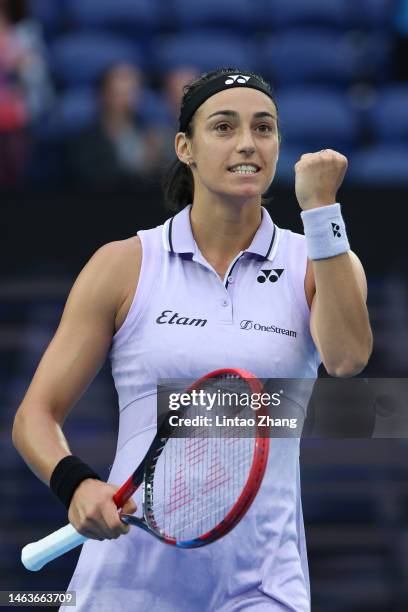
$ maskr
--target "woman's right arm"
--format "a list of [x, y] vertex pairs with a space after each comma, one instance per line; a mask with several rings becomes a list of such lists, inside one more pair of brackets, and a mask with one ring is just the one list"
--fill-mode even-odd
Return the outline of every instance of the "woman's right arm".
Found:
[[[109, 243], [98, 250], [80, 273], [70, 293], [58, 328], [40, 362], [27, 392], [16, 413], [13, 429], [13, 443], [29, 467], [44, 483], [49, 484], [52, 472], [61, 459], [72, 453], [62, 430], [63, 423], [69, 412], [87, 388], [103, 364], [109, 351], [119, 314], [124, 318], [124, 310], [136, 286], [141, 260], [141, 247], [139, 239], [133, 239]], [[84, 535], [98, 539], [117, 537], [122, 533], [128, 533], [129, 527], [120, 521], [112, 496], [117, 487], [94, 479], [85, 479], [76, 489], [69, 508], [69, 521]], [[136, 504], [130, 499], [124, 510], [134, 512]]]

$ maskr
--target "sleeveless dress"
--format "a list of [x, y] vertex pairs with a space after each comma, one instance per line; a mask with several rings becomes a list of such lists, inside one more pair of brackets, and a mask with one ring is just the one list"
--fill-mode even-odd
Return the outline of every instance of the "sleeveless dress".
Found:
[[[266, 210], [262, 208], [262, 221], [249, 248], [237, 255], [222, 280], [200, 252], [192, 236], [189, 205], [162, 226], [139, 232], [143, 254], [139, 283], [126, 320], [113, 338], [110, 354], [113, 376], [118, 396], [120, 418], [117, 451], [108, 481], [121, 485], [143, 458], [156, 430], [156, 384], [159, 379], [195, 379], [212, 370], [224, 367], [244, 368], [261, 378], [290, 378], [315, 379], [320, 358], [309, 332], [310, 312], [305, 298], [304, 283], [307, 260], [304, 236], [277, 227]], [[164, 544], [136, 527], [116, 540], [87, 540], [68, 589], [76, 591], [77, 612], [228, 612], [242, 610], [261, 612], [310, 612], [310, 590], [300, 491], [299, 462], [299, 438], [271, 438], [268, 463], [261, 489], [244, 518], [226, 537], [203, 548], [183, 550]], [[134, 498], [141, 511], [141, 494], [136, 492]]]

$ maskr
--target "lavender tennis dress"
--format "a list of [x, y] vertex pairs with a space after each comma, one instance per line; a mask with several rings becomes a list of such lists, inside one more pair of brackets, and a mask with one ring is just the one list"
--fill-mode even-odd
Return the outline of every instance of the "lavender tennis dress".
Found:
[[[117, 452], [109, 478], [111, 483], [122, 484], [143, 457], [155, 433], [156, 423], [156, 382], [164, 378], [197, 378], [214, 369], [225, 367], [243, 368], [263, 377], [315, 379], [320, 358], [309, 332], [309, 309], [305, 298], [304, 285], [307, 257], [304, 236], [276, 227], [266, 210], [262, 209], [262, 222], [249, 248], [237, 255], [222, 280], [200, 252], [194, 240], [190, 223], [190, 207], [186, 207], [162, 226], [138, 233], [144, 250], [139, 284], [126, 320], [113, 339], [110, 355], [113, 376], [118, 395], [120, 418]], [[228, 612], [244, 610], [259, 612], [310, 612], [309, 579], [300, 493], [298, 438], [271, 439], [267, 470], [260, 491], [246, 515], [235, 529], [222, 539], [206, 547], [190, 550], [177, 549], [161, 542], [137, 528], [116, 540], [85, 542], [69, 588], [76, 591], [78, 612]], [[137, 491], [135, 500], [140, 510], [141, 500]]]

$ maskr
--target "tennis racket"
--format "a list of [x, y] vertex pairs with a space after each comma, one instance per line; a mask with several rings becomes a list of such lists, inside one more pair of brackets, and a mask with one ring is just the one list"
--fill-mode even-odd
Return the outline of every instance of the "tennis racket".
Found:
[[[181, 416], [191, 418], [210, 415], [215, 420], [221, 397], [236, 398], [232, 410], [236, 418], [253, 418], [253, 431], [241, 426], [212, 427], [210, 435], [204, 433], [204, 427], [198, 426], [189, 431], [189, 437], [175, 437], [176, 426], [170, 426], [171, 414], [166, 415], [142, 462], [131, 476], [116, 492], [112, 499], [120, 509], [139, 487], [143, 487], [142, 518], [124, 514], [120, 517], [126, 523], [138, 526], [165, 543], [182, 548], [195, 548], [211, 543], [225, 535], [238, 524], [252, 503], [260, 487], [267, 463], [270, 439], [265, 435], [265, 427], [259, 427], [259, 415], [264, 413], [264, 406], [254, 411], [248, 401], [240, 403], [237, 398], [250, 397], [263, 392], [262, 383], [252, 374], [244, 370], [222, 369], [209, 373], [197, 381], [184, 392], [200, 391], [217, 398], [209, 412], [207, 405], [193, 405], [193, 401], [176, 412]], [[46, 537], [23, 548], [21, 557], [23, 565], [31, 571], [37, 571], [47, 563], [87, 540], [69, 524]]]

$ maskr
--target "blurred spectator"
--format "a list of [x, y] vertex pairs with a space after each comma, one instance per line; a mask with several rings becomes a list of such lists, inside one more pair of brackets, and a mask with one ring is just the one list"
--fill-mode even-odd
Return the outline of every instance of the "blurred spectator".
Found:
[[174, 127], [178, 127], [178, 118], [181, 102], [183, 95], [183, 88], [188, 83], [200, 75], [195, 67], [185, 67], [179, 67], [172, 70], [167, 73], [164, 80], [163, 92], [166, 99], [169, 112], [174, 121]]
[[79, 182], [90, 185], [117, 186], [131, 182], [136, 179], [151, 174], [158, 168], [162, 155], [162, 139], [157, 130], [143, 123], [138, 110], [142, 91], [142, 78], [139, 70], [128, 64], [118, 64], [108, 69], [102, 76], [98, 85], [99, 103], [99, 115], [96, 123], [80, 133], [67, 143], [67, 165], [72, 177]]
[[173, 161], [175, 157], [175, 147], [174, 142], [175, 138], [175, 134], [178, 129], [179, 110], [183, 94], [183, 89], [185, 85], [200, 75], [196, 68], [186, 66], [175, 68], [166, 73], [163, 81], [162, 92], [166, 109], [166, 123], [163, 127], [162, 133], [164, 142], [164, 157], [166, 162]]
[[53, 100], [52, 87], [49, 80], [41, 32], [37, 24], [28, 19], [25, 0], [0, 0], [0, 184], [16, 185], [24, 175], [29, 160], [30, 146], [29, 126], [33, 121], [38, 120], [50, 106]]
[[21, 80], [21, 68], [24, 62], [24, 50], [17, 36], [10, 19], [8, 3], [4, 0], [0, 0], [0, 184], [16, 184], [23, 173], [27, 162], [29, 146], [29, 139], [26, 129], [29, 122], [29, 115]]
[[408, 0], [399, 0], [395, 19], [396, 35], [397, 33], [396, 42], [396, 63], [397, 77], [401, 80], [408, 80]]

